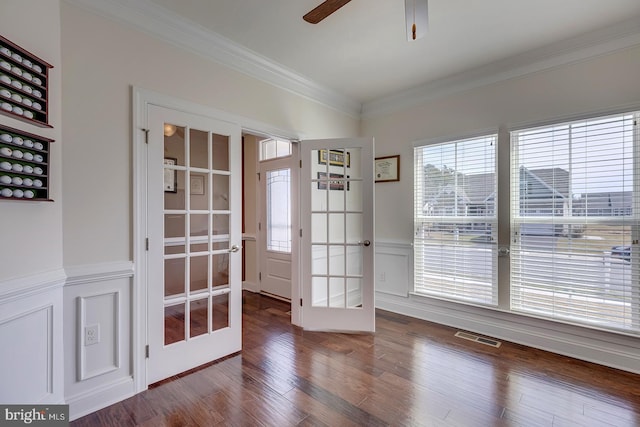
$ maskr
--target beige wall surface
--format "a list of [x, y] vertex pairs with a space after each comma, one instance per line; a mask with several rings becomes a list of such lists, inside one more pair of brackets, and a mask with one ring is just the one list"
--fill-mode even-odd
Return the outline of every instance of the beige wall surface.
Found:
[[61, 6], [62, 32], [63, 85], [64, 89], [63, 106], [65, 125], [63, 136], [65, 143], [63, 154], [65, 162], [63, 183], [67, 197], [64, 206], [64, 265], [92, 264], [132, 259], [132, 130], [131, 87], [136, 86], [207, 106], [305, 136], [317, 138], [357, 135], [359, 128], [358, 120], [232, 70], [200, 56], [195, 55], [64, 2]]
[[[425, 140], [462, 137], [484, 131], [497, 131], [499, 127], [509, 127], [525, 123], [530, 124], [585, 114], [613, 111], [622, 107], [640, 107], [640, 85], [637, 80], [640, 73], [640, 46], [584, 61], [466, 91], [379, 117], [364, 118], [362, 124], [362, 135], [376, 137], [376, 157], [397, 154], [401, 156], [400, 182], [376, 183], [376, 238], [411, 242], [413, 238], [413, 142]], [[508, 140], [501, 140], [500, 144], [508, 144]]]
[[1, 0], [0, 5], [0, 26], [2, 36], [54, 66], [49, 75], [49, 121], [53, 128], [41, 128], [0, 114], [0, 124], [56, 140], [50, 147], [50, 197], [56, 202], [30, 202], [10, 200], [0, 200], [0, 280], [26, 276], [36, 273], [45, 272], [62, 268], [62, 191], [61, 187], [62, 165], [61, 161], [62, 143], [60, 135], [61, 123], [60, 95], [62, 70], [60, 47], [60, 6], [58, 0]]

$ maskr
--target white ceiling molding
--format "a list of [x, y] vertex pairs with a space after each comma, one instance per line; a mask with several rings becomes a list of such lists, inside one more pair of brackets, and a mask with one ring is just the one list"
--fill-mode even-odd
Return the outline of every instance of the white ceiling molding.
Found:
[[255, 78], [319, 103], [357, 118], [368, 118], [386, 114], [467, 90], [542, 71], [623, 49], [640, 45], [640, 22], [632, 20], [508, 58], [362, 104], [330, 88], [325, 87], [292, 70], [196, 24], [147, 0], [64, 0], [69, 3], [141, 31]]
[[616, 51], [640, 45], [640, 23], [636, 20], [628, 20], [617, 25], [589, 33], [541, 48], [537, 49], [461, 73], [427, 83], [423, 85], [365, 103], [362, 108], [362, 117], [367, 118], [387, 114], [460, 92], [542, 71]]
[[104, 17], [134, 28], [179, 47], [197, 54], [250, 76], [354, 117], [360, 117], [361, 103], [345, 96], [332, 89], [323, 86], [307, 78], [216, 33], [207, 30], [202, 27], [147, 0], [65, 0], [69, 3]]

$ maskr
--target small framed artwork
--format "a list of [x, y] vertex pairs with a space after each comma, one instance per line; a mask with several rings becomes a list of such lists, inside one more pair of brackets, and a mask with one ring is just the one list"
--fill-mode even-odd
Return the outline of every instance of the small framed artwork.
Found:
[[205, 193], [204, 175], [191, 175], [190, 180], [190, 191], [192, 195], [204, 195]]
[[[347, 191], [349, 191], [349, 182], [344, 180], [344, 175], [340, 174], [330, 173], [327, 181], [327, 173], [323, 172], [317, 172], [318, 182], [318, 189], [322, 190], [326, 190], [328, 185], [329, 190], [345, 191], [345, 181]], [[346, 177], [349, 178], [349, 176]]]
[[385, 182], [400, 181], [399, 177], [400, 155], [392, 155], [394, 156], [379, 157], [375, 159], [375, 168], [374, 172], [375, 176], [375, 182]]
[[328, 161], [330, 166], [345, 166], [350, 167], [350, 153], [342, 150], [328, 150], [324, 149], [319, 151], [319, 158], [318, 160], [319, 164], [326, 164]]
[[[168, 169], [164, 168], [164, 191], [166, 192], [177, 193], [177, 171], [173, 169]], [[164, 158], [164, 166], [173, 166], [177, 165], [177, 158]]]

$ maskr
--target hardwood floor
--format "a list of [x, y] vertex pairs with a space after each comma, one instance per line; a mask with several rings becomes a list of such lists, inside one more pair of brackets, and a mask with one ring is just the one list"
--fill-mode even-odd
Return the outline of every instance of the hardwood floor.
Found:
[[243, 349], [241, 353], [156, 384], [143, 393], [72, 422], [71, 426], [296, 426], [544, 426], [640, 426], [640, 376], [505, 342], [498, 348], [455, 338], [454, 329], [383, 311], [377, 311], [377, 333], [370, 335], [306, 332], [290, 325], [287, 303], [247, 292], [244, 297]]

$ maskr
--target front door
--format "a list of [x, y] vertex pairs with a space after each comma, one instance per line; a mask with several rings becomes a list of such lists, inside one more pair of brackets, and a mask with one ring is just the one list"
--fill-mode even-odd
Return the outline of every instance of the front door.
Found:
[[150, 105], [148, 109], [147, 206], [148, 264], [148, 383], [152, 383], [241, 350], [241, 216], [241, 142], [240, 126], [211, 118]]
[[302, 163], [300, 187], [302, 234], [301, 251], [302, 327], [311, 330], [360, 331], [375, 332], [374, 279], [374, 253], [373, 139], [360, 138], [305, 141], [301, 143], [301, 155]]
[[293, 185], [297, 176], [292, 168], [294, 156], [290, 156], [268, 160], [260, 161], [260, 196], [259, 245], [260, 266], [259, 283], [260, 293], [290, 300], [292, 288], [292, 243], [294, 214], [297, 214], [295, 191]]

